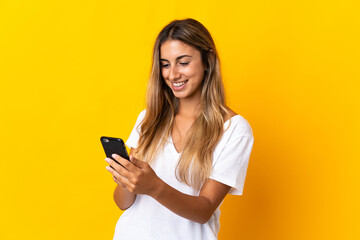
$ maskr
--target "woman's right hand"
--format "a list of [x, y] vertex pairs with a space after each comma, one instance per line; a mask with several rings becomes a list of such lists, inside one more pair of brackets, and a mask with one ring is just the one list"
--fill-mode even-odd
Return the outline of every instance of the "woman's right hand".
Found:
[[[110, 165], [108, 168], [109, 172], [113, 174], [117, 181], [124, 186], [125, 186], [128, 191], [135, 194], [143, 194], [148, 195], [154, 197], [163, 181], [157, 176], [155, 172], [147, 162], [141, 161], [130, 155], [130, 161], [127, 160], [116, 154], [111, 155], [117, 161], [106, 159]], [[116, 163], [119, 162], [120, 164]]]
[[121, 210], [125, 210], [130, 207], [134, 203], [136, 198], [136, 194], [129, 192], [122, 181], [124, 177], [121, 176], [118, 171], [121, 171], [122, 166], [113, 160], [109, 158], [106, 158], [105, 161], [112, 165], [112, 167], [108, 166], [106, 167], [111, 174], [113, 179], [117, 185], [114, 192], [114, 200], [117, 205]]
[[105, 168], [112, 174], [113, 181], [114, 180], [120, 187], [125, 188], [126, 188], [124, 184], [122, 183], [121, 178], [123, 178], [119, 173], [120, 169], [122, 166], [112, 159], [108, 158], [105, 158], [105, 161], [110, 165]]

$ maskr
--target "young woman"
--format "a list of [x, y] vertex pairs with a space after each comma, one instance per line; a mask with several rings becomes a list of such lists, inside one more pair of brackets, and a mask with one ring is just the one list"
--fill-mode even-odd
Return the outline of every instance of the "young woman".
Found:
[[208, 240], [217, 239], [219, 228], [220, 205], [227, 193], [242, 195], [248, 163], [254, 140], [251, 127], [245, 119], [231, 110], [225, 105], [219, 58], [211, 35], [203, 25], [194, 19], [186, 19], [172, 21], [158, 34], [153, 51], [152, 71], [148, 85], [146, 110], [141, 112], [126, 144], [130, 149], [130, 162], [114, 154], [113, 156], [120, 164], [108, 158], [106, 160], [112, 168], [107, 167], [117, 185], [114, 194], [114, 199], [119, 208], [126, 211], [122, 214], [116, 226], [114, 240], [141, 239], [167, 240], [172, 239], [201, 239]]

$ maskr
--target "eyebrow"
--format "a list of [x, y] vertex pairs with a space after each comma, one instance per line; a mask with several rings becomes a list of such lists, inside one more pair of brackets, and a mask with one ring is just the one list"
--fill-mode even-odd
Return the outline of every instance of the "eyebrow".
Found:
[[[189, 55], [183, 55], [179, 56], [175, 59], [178, 60], [184, 57], [191, 57], [189, 58], [193, 57]], [[161, 57], [160, 61], [167, 61], [170, 62], [166, 59], [162, 59]]]

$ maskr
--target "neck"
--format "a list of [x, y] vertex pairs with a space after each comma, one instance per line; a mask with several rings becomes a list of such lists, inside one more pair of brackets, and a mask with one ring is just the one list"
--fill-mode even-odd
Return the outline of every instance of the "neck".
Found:
[[192, 117], [192, 118], [198, 116], [201, 110], [200, 98], [195, 98], [197, 99], [179, 99], [179, 109], [178, 114], [179, 114], [183, 116]]

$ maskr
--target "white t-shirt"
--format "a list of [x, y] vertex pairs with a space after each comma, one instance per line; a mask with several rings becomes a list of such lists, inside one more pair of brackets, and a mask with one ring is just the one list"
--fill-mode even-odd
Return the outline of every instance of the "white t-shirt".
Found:
[[[115, 229], [114, 240], [188, 240], [213, 240], [217, 239], [220, 225], [219, 223], [220, 211], [218, 207], [207, 223], [201, 224], [182, 217], [174, 213], [147, 195], [138, 194], [135, 201], [131, 207], [124, 211], [118, 221]], [[247, 169], [248, 163], [254, 140], [251, 127], [247, 121], [240, 115], [234, 116], [224, 124], [224, 130], [227, 129], [220, 140], [215, 149], [213, 155], [213, 168], [210, 178], [232, 187], [229, 193], [236, 195], [242, 195]], [[170, 136], [162, 151], [152, 163], [151, 166], [158, 176], [169, 185], [183, 193], [190, 195], [197, 196], [200, 192], [177, 180], [175, 173], [177, 163], [181, 154], [177, 152], [173, 144]], [[133, 130], [127, 140], [126, 145], [131, 148], [137, 148], [140, 129], [140, 123], [143, 119], [145, 115], [145, 109], [139, 115]]]

